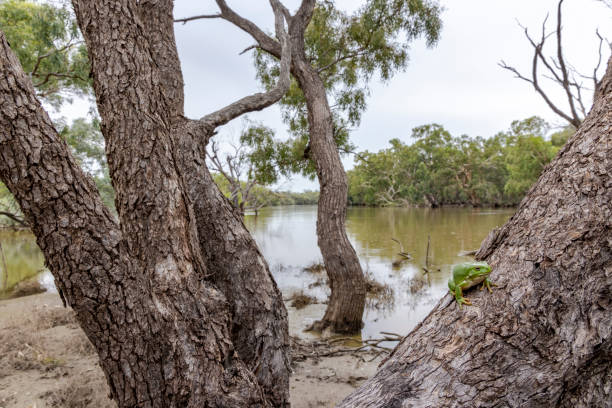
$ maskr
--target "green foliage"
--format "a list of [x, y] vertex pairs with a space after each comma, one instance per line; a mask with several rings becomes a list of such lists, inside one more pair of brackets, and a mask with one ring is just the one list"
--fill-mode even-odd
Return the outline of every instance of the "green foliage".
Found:
[[[332, 1], [319, 1], [305, 35], [305, 50], [307, 58], [318, 72], [324, 84], [332, 110], [336, 143], [341, 152], [353, 151], [349, 138], [349, 128], [357, 126], [366, 107], [366, 99], [369, 94], [369, 84], [374, 75], [386, 82], [397, 72], [406, 68], [409, 60], [408, 51], [412, 42], [420, 37], [424, 37], [428, 46], [433, 46], [439, 38], [442, 23], [440, 19], [441, 8], [434, 0], [370, 0], [352, 16], [337, 9]], [[307, 111], [305, 98], [297, 82], [293, 80], [289, 91], [281, 101], [283, 118], [294, 138], [285, 143], [285, 149], [293, 155], [293, 171], [314, 177], [314, 167], [307, 158], [308, 132]], [[279, 74], [278, 61], [263, 52], [255, 52], [255, 64], [259, 78], [267, 89], [274, 85]]]
[[[275, 191], [263, 186], [254, 186], [248, 200], [245, 204], [244, 208], [259, 208], [265, 206], [296, 205], [312, 205], [317, 204], [319, 196], [319, 191], [313, 191], [296, 192], [286, 191]], [[213, 173], [213, 178], [215, 182], [219, 187], [222, 193], [229, 199], [231, 196], [231, 191], [229, 183], [225, 177], [218, 173]]]
[[572, 126], [568, 126], [560, 131], [556, 132], [551, 135], [551, 142], [553, 146], [560, 147], [564, 146], [567, 141], [573, 136], [576, 131]]
[[67, 5], [60, 6], [24, 0], [0, 0], [0, 28], [5, 34], [12, 48], [17, 55], [26, 73], [30, 75], [39, 97], [55, 107], [59, 107], [68, 95], [87, 95], [91, 93], [91, 81], [89, 77], [89, 63], [86, 48], [82, 40], [75, 20]]
[[268, 127], [258, 124], [251, 124], [242, 133], [240, 137], [240, 145], [246, 148], [243, 154], [245, 155], [244, 160], [248, 166], [247, 180], [255, 179], [260, 185], [269, 185], [277, 182], [280, 176], [288, 174], [286, 165], [287, 159], [287, 152], [282, 146], [274, 137], [274, 131]]
[[[240, 136], [238, 146], [233, 146], [233, 151], [222, 152], [217, 141], [213, 140], [209, 147], [207, 154], [209, 167], [224, 180], [215, 179], [222, 190], [227, 192], [227, 196], [235, 207], [242, 211], [249, 207], [260, 207], [276, 200], [272, 197], [278, 193], [272, 193], [263, 187], [277, 182], [281, 176], [288, 176], [293, 168], [293, 163], [288, 145], [275, 139], [273, 130], [265, 126], [246, 120], [247, 126]], [[292, 203], [283, 198], [282, 203], [287, 204]]]
[[[544, 167], [550, 162], [557, 152], [560, 149], [550, 141], [545, 141], [544, 136], [548, 128], [544, 121], [538, 118], [541, 122], [526, 123], [526, 126], [517, 121], [513, 122], [511, 127], [511, 131], [507, 136], [509, 141], [506, 150], [506, 166], [508, 170], [508, 179], [504, 187], [504, 191], [511, 201], [519, 201], [525, 195], [532, 184], [536, 181]], [[561, 140], [563, 136], [554, 138], [557, 143]], [[531, 118], [522, 122], [527, 122], [535, 118]]]
[[465, 136], [454, 137], [440, 125], [426, 125], [413, 129], [412, 136], [414, 143], [408, 145], [397, 139], [390, 141], [391, 147], [375, 153], [362, 153], [356, 167], [348, 173], [349, 181], [349, 200], [354, 205], [446, 205], [469, 204], [476, 206], [487, 205], [516, 205], [539, 176], [543, 168], [554, 156], [559, 148], [544, 137], [549, 126], [541, 118], [533, 117], [520, 121], [514, 121], [509, 132], [502, 132], [489, 139]]
[[[0, 0], [0, 28], [5, 34], [13, 50], [17, 55], [25, 72], [31, 77], [39, 98], [57, 108], [71, 96], [89, 96], [92, 92], [89, 62], [86, 48], [71, 10], [68, 4], [48, 3], [41, 3], [25, 0]], [[93, 177], [100, 192], [103, 202], [114, 211], [114, 191], [111, 184], [104, 149], [104, 143], [98, 119], [89, 120], [81, 118], [74, 120], [70, 126], [60, 122], [55, 124], [60, 135], [70, 147], [73, 154], [84, 170]], [[5, 211], [21, 217], [19, 209], [14, 199], [6, 187], [0, 182], [0, 211]], [[7, 224], [16, 224], [8, 219]]]

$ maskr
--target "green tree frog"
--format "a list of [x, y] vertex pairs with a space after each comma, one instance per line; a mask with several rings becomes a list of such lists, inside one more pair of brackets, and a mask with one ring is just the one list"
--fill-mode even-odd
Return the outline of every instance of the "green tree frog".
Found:
[[448, 286], [450, 291], [455, 297], [460, 307], [464, 304], [471, 305], [471, 303], [469, 299], [463, 297], [463, 290], [467, 289], [482, 283], [481, 291], [485, 286], [492, 294], [491, 285], [496, 286], [490, 282], [488, 277], [492, 269], [486, 262], [465, 262], [454, 266], [452, 270], [452, 275], [448, 282]]

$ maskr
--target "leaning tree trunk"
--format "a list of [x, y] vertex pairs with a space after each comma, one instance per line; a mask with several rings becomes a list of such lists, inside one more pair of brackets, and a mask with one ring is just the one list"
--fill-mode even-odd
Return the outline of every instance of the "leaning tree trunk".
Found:
[[294, 67], [292, 71], [296, 77], [306, 99], [308, 114], [310, 151], [315, 164], [320, 187], [317, 220], [317, 238], [329, 280], [331, 294], [324, 317], [312, 326], [313, 330], [320, 331], [329, 327], [334, 333], [357, 333], [362, 329], [366, 294], [364, 277], [358, 257], [347, 236], [345, 224], [348, 198], [348, 186], [347, 179], [334, 138], [332, 113], [328, 102], [324, 85], [319, 75], [307, 59], [304, 50], [303, 31], [292, 26]]
[[431, 313], [394, 351], [375, 376], [341, 403], [341, 407], [612, 407], [612, 57], [599, 95], [588, 117], [531, 189], [514, 216], [502, 228], [491, 233], [478, 252], [477, 257], [488, 261], [493, 267], [492, 281], [500, 286], [491, 293], [476, 291], [468, 293], [475, 306], [459, 308], [451, 295], [446, 295]]
[[330, 326], [332, 331], [340, 333], [357, 333], [361, 329], [366, 296], [364, 276], [356, 253], [347, 236], [345, 226], [348, 195], [348, 185], [346, 176], [333, 135], [333, 122], [323, 83], [314, 69], [304, 60], [297, 62], [297, 77], [306, 99], [308, 108], [309, 134], [312, 157], [316, 167], [320, 188], [320, 194], [318, 203], [317, 226], [318, 245], [321, 251], [330, 284], [331, 294], [325, 314], [321, 320], [316, 322], [312, 328], [318, 332]]
[[[193, 125], [183, 118], [183, 84], [174, 43], [171, 1], [105, 2], [74, 0], [75, 12], [89, 48], [96, 92], [120, 220], [120, 229], [102, 204], [91, 180], [80, 171], [35, 97], [33, 88], [1, 33], [0, 62], [0, 177], [14, 194], [34, 232], [62, 296], [75, 309], [79, 322], [96, 348], [113, 397], [120, 407], [288, 406], [287, 323], [282, 300], [263, 259], [242, 223], [211, 197], [212, 179], [204, 177], [198, 188], [187, 184], [194, 172], [206, 168], [202, 153], [197, 164], [185, 166], [185, 146], [197, 151]], [[210, 244], [221, 247], [234, 257], [221, 262], [209, 259]], [[230, 225], [231, 235], [222, 229], [222, 223]], [[250, 255], [249, 261], [239, 260], [240, 255]], [[217, 222], [206, 217], [226, 217]]]
[[[362, 319], [365, 306], [365, 284], [362, 270], [356, 253], [347, 237], [345, 226], [348, 188], [345, 171], [342, 165], [334, 139], [332, 116], [323, 82], [305, 54], [304, 32], [309, 23], [317, 0], [303, 0], [297, 12], [292, 17], [285, 8], [285, 18], [288, 20], [292, 51], [291, 72], [298, 81], [307, 101], [311, 152], [317, 171], [320, 187], [317, 224], [318, 245], [321, 250], [331, 288], [331, 295], [326, 312], [322, 320], [315, 323], [311, 329], [322, 330], [329, 327], [335, 332], [354, 333], [359, 331], [363, 324]], [[234, 12], [224, 0], [215, 0], [221, 11], [220, 16], [234, 24], [252, 36], [261, 49], [280, 59], [281, 51], [280, 45], [253, 23]]]

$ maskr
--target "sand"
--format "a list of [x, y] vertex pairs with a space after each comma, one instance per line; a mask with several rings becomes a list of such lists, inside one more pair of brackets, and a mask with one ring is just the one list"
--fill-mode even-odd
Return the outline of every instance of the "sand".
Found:
[[[8, 300], [0, 301], [0, 408], [42, 408], [51, 407], [74, 408], [109, 408], [117, 406], [108, 397], [108, 386], [98, 362], [98, 358], [93, 347], [77, 324], [71, 309], [63, 307], [57, 294], [45, 293]], [[313, 358], [300, 355], [293, 364], [293, 374], [290, 382], [292, 408], [321, 407], [333, 407], [375, 372], [382, 356], [370, 362], [372, 355], [346, 355]], [[311, 305], [299, 311], [292, 307], [288, 307], [291, 336], [298, 337], [303, 344], [315, 338], [301, 331], [311, 322], [305, 317], [323, 313], [325, 305]]]

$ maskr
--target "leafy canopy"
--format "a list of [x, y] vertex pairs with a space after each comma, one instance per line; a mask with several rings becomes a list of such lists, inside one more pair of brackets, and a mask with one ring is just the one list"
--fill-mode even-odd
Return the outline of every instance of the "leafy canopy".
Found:
[[17, 55], [26, 73], [30, 76], [40, 98], [57, 108], [71, 95], [90, 95], [91, 89], [90, 70], [86, 47], [81, 37], [75, 20], [69, 8], [65, 5], [60, 6], [24, 0], [0, 0], [0, 28], [5, 34], [13, 50]]
[[361, 154], [354, 169], [348, 172], [349, 184], [349, 199], [353, 204], [372, 205], [443, 205], [447, 204], [496, 205], [513, 205], [518, 204], [532, 184], [536, 181], [543, 169], [552, 159], [573, 130], [565, 129], [550, 136], [550, 140], [545, 136], [550, 126], [541, 118], [532, 117], [521, 121], [514, 121], [508, 131], [499, 133], [490, 138], [464, 136], [454, 137], [440, 125], [433, 124], [417, 127], [412, 132], [413, 144], [407, 144], [397, 139], [390, 140], [391, 147], [375, 153], [365, 152]]
[[[57, 109], [65, 102], [70, 102], [70, 96], [87, 96], [92, 94], [92, 84], [89, 75], [90, 69], [86, 47], [81, 37], [77, 24], [68, 4], [45, 3], [23, 0], [0, 0], [0, 27], [20, 61], [24, 70], [31, 78], [39, 98]], [[110, 208], [114, 209], [114, 192], [110, 181], [99, 120], [95, 118], [91, 120], [81, 118], [73, 121], [71, 125], [58, 121], [54, 124], [60, 135], [67, 143], [84, 170], [94, 178], [104, 203]], [[0, 211], [19, 215], [19, 209], [7, 188], [0, 182]]]
[[[405, 69], [408, 65], [410, 45], [418, 38], [424, 37], [426, 44], [431, 47], [438, 41], [442, 25], [440, 17], [441, 8], [435, 0], [369, 0], [352, 15], [337, 9], [333, 1], [319, 1], [305, 35], [305, 51], [308, 59], [319, 74], [327, 91], [328, 99], [332, 108], [336, 143], [341, 151], [348, 152], [354, 148], [349, 141], [349, 128], [357, 126], [366, 107], [366, 99], [370, 92], [369, 84], [375, 76], [386, 82], [397, 72]], [[287, 150], [293, 152], [296, 161], [291, 170], [314, 176], [314, 166], [303, 159], [309, 158], [304, 153], [308, 144], [308, 127], [306, 102], [302, 91], [294, 79], [289, 91], [281, 101], [283, 118], [294, 138], [288, 142]], [[275, 84], [280, 70], [276, 59], [261, 51], [255, 51], [255, 64], [258, 78], [267, 89]]]

